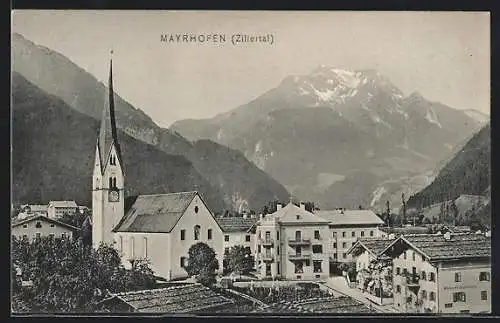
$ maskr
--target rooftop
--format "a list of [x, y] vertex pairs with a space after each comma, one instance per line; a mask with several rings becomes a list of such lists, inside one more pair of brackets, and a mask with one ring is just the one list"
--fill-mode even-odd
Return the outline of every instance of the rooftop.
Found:
[[197, 312], [211, 308], [234, 303], [234, 301], [216, 293], [207, 287], [197, 283], [193, 284], [182, 284], [178, 286], [172, 286], [164, 288], [129, 292], [114, 294], [108, 299], [103, 301], [105, 307], [113, 306], [113, 302], [121, 302], [125, 303], [131, 307], [137, 312], [148, 313], [188, 313]]
[[50, 201], [48, 206], [59, 207], [72, 207], [77, 208], [78, 206], [75, 201]]
[[297, 206], [291, 203], [283, 207], [272, 214], [265, 216], [271, 218], [276, 218], [279, 222], [284, 223], [290, 224], [297, 223], [307, 223], [324, 224], [328, 224], [328, 221], [304, 209]]
[[348, 253], [354, 252], [355, 253], [361, 253], [361, 250], [367, 250], [375, 256], [379, 256], [388, 246], [396, 240], [396, 238], [382, 237], [371, 237], [369, 238], [360, 238], [348, 251]]
[[405, 244], [427, 256], [430, 261], [464, 259], [464, 258], [491, 257], [491, 238], [482, 234], [466, 233], [460, 234], [451, 234], [448, 240], [444, 234], [428, 234], [402, 235], [391, 244], [386, 250], [397, 243]]
[[223, 232], [246, 232], [259, 220], [256, 218], [231, 217], [215, 217], [216, 220], [221, 228]]
[[198, 193], [195, 190], [190, 192], [184, 192], [163, 194], [141, 195], [134, 197], [133, 201], [129, 200], [131, 205], [125, 212], [125, 215], [115, 228], [114, 232], [170, 232], [182, 216], [191, 202]]
[[21, 219], [19, 218], [14, 218], [11, 223], [12, 227], [16, 227], [23, 224], [38, 220], [39, 221], [43, 221], [52, 223], [61, 226], [65, 227], [71, 230], [81, 230], [78, 228], [63, 222], [53, 219], [47, 217], [43, 215], [32, 215]]
[[377, 216], [373, 211], [369, 210], [320, 210], [315, 212], [315, 214], [329, 221], [331, 225], [351, 225], [364, 224], [383, 225], [384, 221]]

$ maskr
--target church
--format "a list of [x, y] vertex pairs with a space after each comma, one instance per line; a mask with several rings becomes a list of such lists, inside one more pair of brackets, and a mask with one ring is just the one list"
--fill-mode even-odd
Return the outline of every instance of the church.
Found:
[[[136, 260], [147, 259], [150, 263], [150, 267], [156, 275], [169, 280], [184, 278], [188, 276], [183, 267], [187, 264], [189, 248], [195, 243], [203, 242], [213, 248], [219, 263], [219, 271], [223, 269], [223, 234], [220, 226], [200, 194], [196, 191], [161, 194], [132, 196], [130, 206], [125, 207], [125, 174], [122, 153], [118, 140], [115, 113], [112, 64], [112, 58], [110, 62], [109, 80], [99, 133], [96, 146], [92, 185], [92, 246], [97, 249], [101, 243], [112, 245], [120, 254], [123, 263], [127, 268]], [[155, 174], [144, 174], [151, 177]]]

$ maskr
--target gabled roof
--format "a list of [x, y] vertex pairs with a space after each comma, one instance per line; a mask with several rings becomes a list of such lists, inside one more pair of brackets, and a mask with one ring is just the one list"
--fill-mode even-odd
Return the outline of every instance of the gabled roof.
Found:
[[111, 307], [111, 311], [114, 303], [125, 303], [136, 312], [147, 313], [189, 313], [202, 311], [210, 308], [233, 304], [234, 301], [223, 296], [200, 284], [197, 283], [193, 284], [184, 284], [177, 286], [172, 286], [164, 288], [129, 292], [115, 294], [111, 297], [101, 302], [106, 307]]
[[126, 212], [124, 216], [113, 231], [118, 232], [162, 232], [167, 233], [171, 231], [185, 212], [186, 209], [198, 194], [195, 190], [191, 192], [184, 192], [163, 194], [143, 195], [137, 196], [134, 201]]
[[358, 252], [361, 250], [366, 250], [375, 257], [381, 256], [382, 251], [384, 251], [390, 244], [396, 240], [396, 238], [382, 237], [375, 237], [373, 238], [361, 238], [357, 240], [353, 246], [351, 246], [347, 252], [348, 254], [351, 253]]
[[478, 258], [478, 257], [487, 258], [491, 258], [491, 238], [481, 234], [468, 233], [464, 234], [451, 234], [448, 241], [443, 234], [428, 234], [406, 235], [402, 235], [384, 249], [383, 253], [388, 253], [398, 244], [404, 246], [395, 251], [398, 255], [408, 248], [414, 249], [427, 257], [429, 261], [453, 260], [457, 259]]
[[34, 221], [42, 221], [52, 223], [59, 226], [65, 227], [71, 230], [81, 230], [78, 228], [68, 224], [48, 217], [41, 215], [32, 215], [34, 216], [30, 216], [23, 219], [14, 219], [11, 226], [16, 227], [20, 225]]
[[369, 210], [320, 210], [315, 212], [315, 214], [329, 221], [331, 225], [365, 225], [369, 224], [378, 225], [383, 225], [384, 221], [377, 216], [373, 211]]
[[78, 206], [75, 201], [50, 201], [49, 204], [49, 206], [58, 207], [64, 208], [71, 207], [77, 208]]
[[252, 227], [258, 220], [257, 218], [230, 217], [216, 217], [215, 219], [221, 228], [223, 232], [229, 233], [230, 232], [248, 232]]
[[308, 223], [321, 224], [328, 224], [328, 221], [308, 211], [297, 206], [292, 203], [288, 204], [275, 212], [265, 217], [273, 217], [277, 219], [280, 223], [293, 224], [295, 223], [300, 224]]
[[30, 205], [25, 205], [25, 208], [29, 208], [31, 212], [47, 212], [48, 206], [49, 205], [28, 204]]

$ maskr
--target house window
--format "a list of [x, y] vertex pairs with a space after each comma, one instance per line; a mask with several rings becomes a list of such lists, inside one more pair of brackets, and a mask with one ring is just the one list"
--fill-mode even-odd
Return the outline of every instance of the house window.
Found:
[[207, 239], [210, 240], [212, 239], [212, 229], [208, 229], [207, 232]]
[[277, 255], [279, 255], [280, 254], [280, 250], [278, 245], [276, 251], [277, 249]]
[[41, 222], [37, 221], [36, 226], [34, 227], [38, 228], [42, 228]]
[[352, 241], [351, 246], [354, 246], [355, 244], [355, 242], [353, 242]]
[[412, 253], [412, 260], [415, 261], [416, 260], [416, 256], [414, 250]]
[[180, 257], [180, 267], [183, 268], [184, 268], [186, 264], [185, 265], [186, 260], [185, 262], [186, 258], [184, 257]]
[[455, 272], [455, 282], [461, 282], [461, 273], [457, 272], [456, 274]]
[[337, 244], [335, 241], [333, 244], [333, 248], [337, 248]]
[[405, 250], [403, 254], [404, 256], [405, 261], [407, 258], [407, 254]]
[[63, 234], [62, 232], [61, 237], [63, 240], [66, 238], [66, 234], [64, 233]]
[[355, 231], [353, 231], [352, 233], [351, 231], [351, 236], [354, 237], [355, 237]]
[[364, 237], [364, 231], [361, 231], [361, 237]]
[[396, 291], [397, 293], [401, 293], [401, 286], [400, 285], [396, 285]]
[[229, 254], [229, 249], [227, 246], [224, 250], [224, 254], [227, 254], [225, 255]]
[[279, 231], [277, 231], [276, 234], [276, 239], [279, 240]]
[[408, 272], [407, 268], [403, 268], [403, 270], [402, 270], [404, 275], [407, 275], [408, 273]]
[[400, 271], [401, 273], [400, 268], [401, 267], [397, 267], [396, 270], [396, 274], [399, 275], [400, 275]]
[[313, 261], [313, 271], [314, 273], [318, 273], [322, 272], [322, 262], [320, 261]]
[[266, 231], [265, 234], [265, 240], [267, 241], [271, 240], [270, 235], [271, 237], [271, 233], [270, 231]]
[[337, 253], [334, 253], [333, 255], [334, 259], [337, 259]]
[[466, 296], [465, 292], [457, 292], [453, 293], [453, 302], [466, 302]]
[[346, 248], [347, 244], [346, 242], [343, 242], [342, 245], [343, 248]]
[[345, 253], [343, 253], [343, 258], [346, 259], [347, 258], [347, 254]]
[[185, 229], [182, 229], [180, 233], [181, 233], [180, 239], [182, 240], [180, 241], [185, 240]]
[[488, 272], [480, 272], [479, 279], [481, 281], [490, 281], [490, 273]]
[[147, 237], [144, 237], [143, 240], [143, 244], [144, 248], [143, 252], [144, 258], [147, 258], [148, 256], [148, 248]]
[[245, 237], [245, 241], [248, 242], [250, 242], [251, 238], [251, 236], [250, 235], [246, 235]]
[[374, 236], [374, 232], [372, 231], [370, 231], [370, 236], [373, 237]]
[[313, 253], [322, 253], [322, 245], [313, 245], [312, 250], [313, 248]]
[[343, 238], [344, 237], [346, 237], [346, 233], [344, 230], [342, 233]]
[[297, 240], [301, 240], [301, 231], [296, 231], [295, 234], [295, 239]]
[[320, 239], [320, 232], [319, 230], [315, 230], [314, 233], [314, 238], [318, 240]]
[[200, 232], [200, 226], [198, 225], [197, 224], [194, 228], [194, 240], [199, 240]]
[[24, 223], [23, 228], [28, 228], [28, 226], [29, 225], [25, 224]]
[[54, 224], [50, 224], [50, 228], [51, 226], [52, 228], [56, 226]]
[[333, 238], [336, 238], [337, 235], [335, 231], [332, 233]]
[[423, 255], [421, 255], [421, 261], [424, 262], [425, 260], [425, 256]]
[[486, 300], [488, 299], [487, 295], [487, 291], [481, 291], [481, 300]]
[[303, 273], [303, 263], [301, 262], [296, 262], [295, 265], [295, 273]]
[[224, 241], [228, 242], [229, 240], [229, 235], [225, 235], [224, 237]]
[[422, 299], [427, 299], [427, 291], [426, 290], [422, 290]]
[[435, 273], [431, 272], [429, 275], [429, 281], [430, 281], [434, 282], [435, 280]]
[[431, 291], [429, 294], [429, 300], [431, 301], [435, 301], [435, 293]]
[[427, 276], [425, 271], [422, 271], [421, 274], [421, 278], [422, 280], [426, 280], [427, 279], [426, 275]]
[[445, 306], [445, 308], [450, 308], [454, 305], [451, 303], [446, 303]]
[[261, 245], [258, 245], [258, 253], [261, 253]]

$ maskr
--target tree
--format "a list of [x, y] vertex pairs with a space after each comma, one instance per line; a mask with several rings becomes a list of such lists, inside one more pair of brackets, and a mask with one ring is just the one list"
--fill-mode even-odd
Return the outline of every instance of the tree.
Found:
[[394, 223], [392, 222], [391, 221], [391, 214], [390, 203], [387, 199], [386, 204], [385, 221], [387, 226], [390, 226]]
[[241, 275], [244, 274], [248, 274], [253, 268], [254, 262], [253, 258], [247, 249], [241, 245], [237, 245], [230, 248], [229, 252], [225, 256], [225, 261], [227, 265], [227, 269], [229, 272], [233, 272], [237, 273]]
[[219, 264], [217, 260], [215, 255], [215, 251], [209, 246], [203, 242], [199, 242], [191, 246], [188, 252], [188, 264], [184, 268], [189, 276], [194, 276], [199, 283], [209, 286], [215, 283], [216, 272], [219, 268]]
[[29, 280], [33, 281], [33, 286], [14, 289], [13, 302], [13, 310], [54, 313], [63, 312], [93, 312], [97, 309], [96, 304], [106, 296], [106, 291], [115, 292], [151, 288], [156, 284], [156, 280], [151, 271], [147, 272], [144, 268], [128, 270], [121, 265], [120, 258], [116, 250], [109, 246], [102, 244], [97, 250], [85, 245], [79, 240], [61, 239], [44, 237], [31, 242], [26, 239], [22, 240], [13, 237], [12, 244], [12, 262], [21, 272], [24, 280]]

